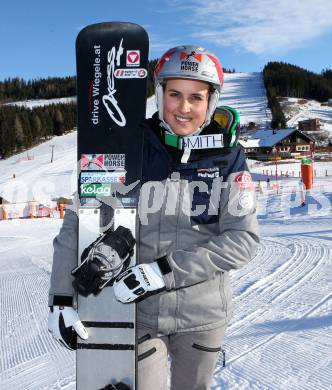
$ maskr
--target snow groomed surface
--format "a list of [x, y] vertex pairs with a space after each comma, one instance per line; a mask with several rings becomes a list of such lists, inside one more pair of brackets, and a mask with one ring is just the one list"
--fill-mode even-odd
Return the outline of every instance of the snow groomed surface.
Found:
[[[315, 199], [308, 198], [316, 208], [314, 212], [307, 207], [293, 206], [290, 213], [284, 213], [285, 205], [282, 201], [282, 195], [271, 191], [259, 195], [260, 212], [259, 217], [262, 235], [262, 241], [256, 256], [245, 268], [231, 273], [234, 295], [234, 314], [225, 339], [227, 366], [223, 368], [220, 360], [217, 368], [212, 389], [330, 389], [332, 374], [332, 280], [331, 271], [332, 248], [331, 225], [332, 180], [322, 179], [328, 187], [321, 195], [329, 201], [329, 208], [324, 207]], [[1, 369], [0, 388], [18, 390], [62, 389], [75, 390], [75, 355], [53, 342], [47, 331], [47, 296], [51, 265], [52, 241], [62, 221], [49, 219], [38, 220], [4, 221], [0, 222], [0, 239], [1, 249], [0, 272]]]

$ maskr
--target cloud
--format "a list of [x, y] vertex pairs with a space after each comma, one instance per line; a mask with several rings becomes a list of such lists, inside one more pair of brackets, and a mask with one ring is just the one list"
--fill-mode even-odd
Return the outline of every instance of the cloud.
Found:
[[150, 47], [150, 49], [152, 56], [160, 57], [166, 51], [170, 48], [178, 45], [182, 43], [177, 39], [172, 39], [166, 40], [158, 35], [159, 34], [149, 33]]
[[[239, 52], [243, 50], [260, 55], [275, 53], [283, 53], [292, 49], [305, 46], [308, 42], [332, 30], [332, 3], [325, 0], [279, 0], [240, 0], [236, 1], [230, 0], [192, 0], [191, 11], [186, 10], [186, 16], [184, 22], [196, 30], [191, 33], [192, 37], [211, 42], [220, 47], [232, 47]], [[172, 6], [181, 8], [180, 1], [172, 0]]]

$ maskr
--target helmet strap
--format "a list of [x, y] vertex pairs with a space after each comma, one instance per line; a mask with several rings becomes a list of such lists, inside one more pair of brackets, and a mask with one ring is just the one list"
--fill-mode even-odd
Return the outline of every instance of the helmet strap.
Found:
[[209, 103], [206, 115], [206, 117], [205, 121], [201, 127], [202, 128], [203, 128], [209, 125], [212, 117], [218, 104], [219, 99], [220, 97], [220, 93], [216, 90], [214, 90], [211, 94], [209, 99]]

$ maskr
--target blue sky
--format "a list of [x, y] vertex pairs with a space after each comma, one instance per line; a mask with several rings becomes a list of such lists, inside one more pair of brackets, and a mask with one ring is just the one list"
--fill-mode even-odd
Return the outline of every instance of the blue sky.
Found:
[[150, 36], [150, 59], [158, 57], [167, 49], [178, 44], [197, 44], [208, 48], [217, 54], [225, 68], [234, 68], [238, 71], [261, 71], [268, 61], [285, 61], [319, 73], [326, 68], [332, 68], [332, 2], [325, 0], [193, 0], [189, 1], [181, 0], [61, 0], [51, 1], [32, 0], [28, 1], [10, 0], [1, 4], [0, 43], [0, 80], [10, 77], [21, 77], [28, 79], [52, 76], [67, 76], [75, 74], [75, 39], [80, 29], [89, 24], [107, 21], [129, 21], [143, 25]]

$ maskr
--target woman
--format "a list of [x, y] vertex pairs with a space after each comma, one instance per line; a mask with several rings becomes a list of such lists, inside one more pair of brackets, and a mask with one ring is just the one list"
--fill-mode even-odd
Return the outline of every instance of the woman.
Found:
[[[139, 242], [140, 264], [119, 277], [114, 286], [115, 297], [123, 303], [138, 300], [138, 335], [139, 339], [138, 388], [142, 390], [163, 390], [167, 388], [167, 360], [171, 358], [171, 390], [201, 390], [210, 388], [214, 369], [231, 311], [231, 299], [229, 271], [243, 266], [254, 254], [258, 241], [257, 223], [255, 212], [254, 190], [242, 148], [236, 145], [236, 134], [227, 132], [212, 118], [218, 102], [223, 83], [223, 71], [218, 59], [205, 49], [193, 46], [180, 46], [169, 50], [158, 62], [155, 72], [155, 86], [158, 111], [153, 117], [143, 123], [144, 133], [143, 173], [140, 206], [140, 235]], [[80, 337], [87, 338], [87, 334], [76, 313], [71, 306], [74, 293], [68, 275], [77, 258], [77, 248], [70, 249], [69, 241], [75, 237], [76, 216], [71, 212], [67, 212], [63, 227], [54, 243], [55, 250], [50, 293], [51, 310], [49, 328], [55, 338], [70, 347], [60, 334], [57, 325], [61, 305], [66, 306], [63, 312], [66, 326], [73, 326]], [[134, 274], [141, 285], [131, 286], [129, 274]], [[158, 207], [147, 207], [151, 200], [158, 203]], [[59, 264], [63, 258], [68, 259], [65, 266]]]

